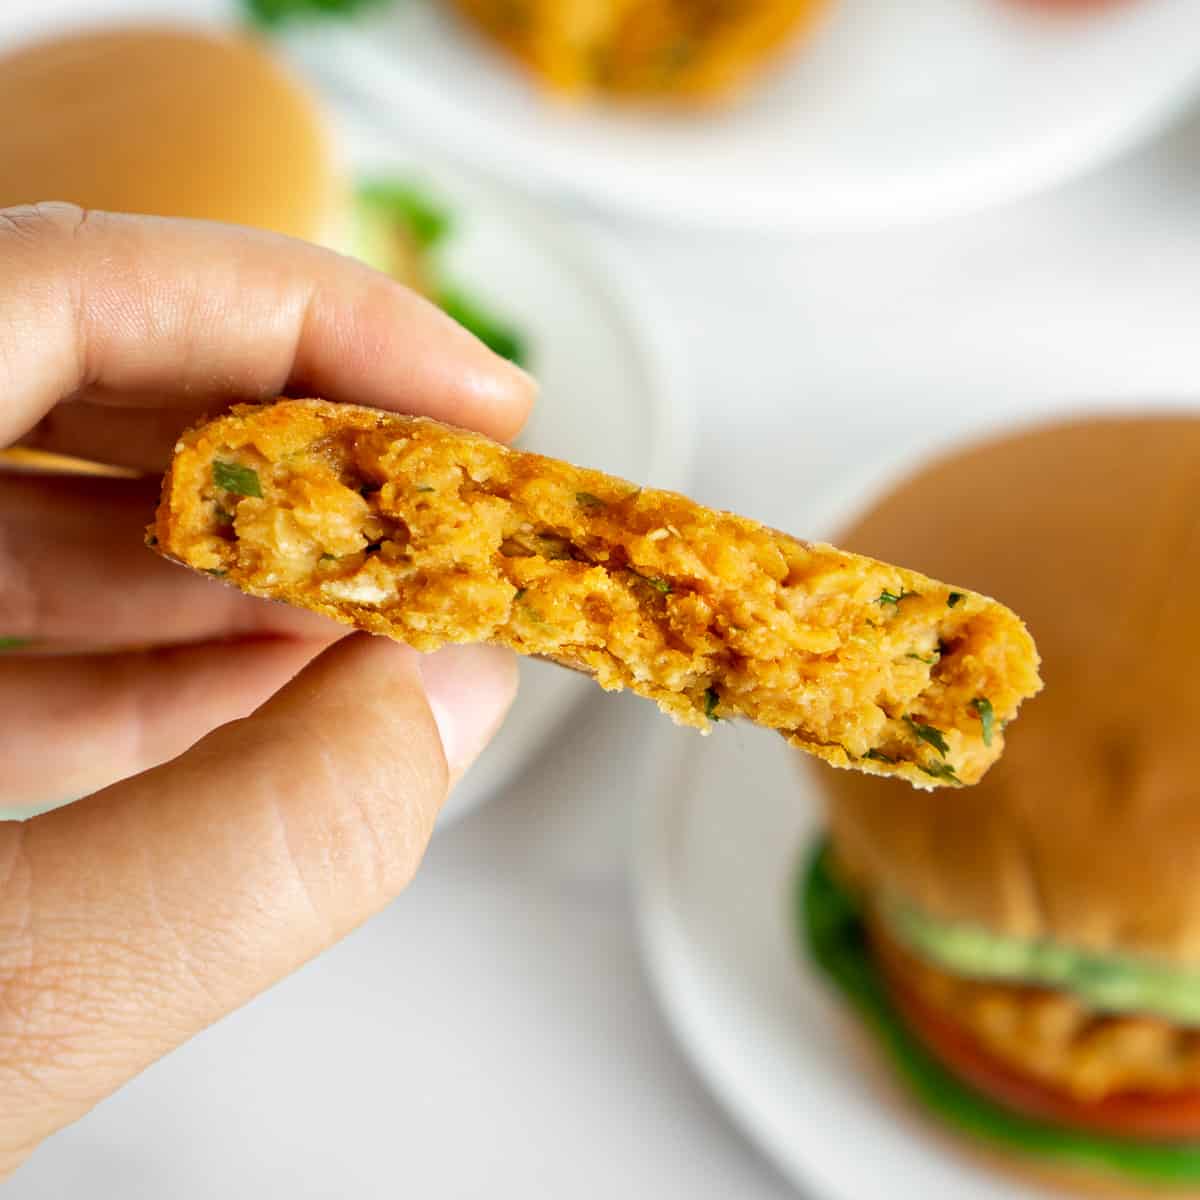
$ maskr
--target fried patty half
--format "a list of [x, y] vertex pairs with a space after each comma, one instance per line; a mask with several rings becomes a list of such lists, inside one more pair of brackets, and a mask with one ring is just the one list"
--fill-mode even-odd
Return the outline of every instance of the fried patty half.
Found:
[[424, 419], [314, 400], [241, 407], [186, 434], [177, 445], [150, 540], [162, 554], [258, 595], [292, 603], [429, 652], [448, 643], [491, 642], [588, 672], [607, 690], [627, 688], [652, 699], [679, 723], [706, 730], [714, 719], [743, 717], [781, 732], [796, 746], [841, 767], [902, 776], [920, 787], [976, 782], [1002, 751], [1005, 724], [1040, 686], [1034, 642], [1017, 616], [995, 601], [874, 560], [788, 537], [747, 519], [706, 508], [677, 494], [648, 489]]

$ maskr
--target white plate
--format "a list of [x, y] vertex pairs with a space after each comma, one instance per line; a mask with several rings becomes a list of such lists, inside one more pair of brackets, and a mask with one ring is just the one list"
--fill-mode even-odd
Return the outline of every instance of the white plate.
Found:
[[865, 229], [930, 218], [1027, 194], [1095, 164], [1149, 134], [1193, 96], [1200, 78], [1200, 0], [1125, 0], [1093, 13], [1055, 19], [1019, 0], [836, 0], [824, 26], [733, 107], [695, 118], [548, 104], [506, 60], [463, 30], [435, 0], [398, 0], [351, 23], [321, 22], [289, 31], [287, 43], [307, 68], [416, 137], [525, 186], [670, 223], [724, 228]]
[[643, 953], [652, 985], [680, 1044], [729, 1114], [806, 1195], [823, 1200], [1017, 1200], [1044, 1193], [989, 1170], [909, 1104], [852, 1014], [800, 950], [790, 905], [796, 870], [820, 828], [819, 795], [800, 767], [799, 755], [772, 732], [733, 726], [718, 730], [700, 747], [677, 744], [639, 817], [636, 876]]

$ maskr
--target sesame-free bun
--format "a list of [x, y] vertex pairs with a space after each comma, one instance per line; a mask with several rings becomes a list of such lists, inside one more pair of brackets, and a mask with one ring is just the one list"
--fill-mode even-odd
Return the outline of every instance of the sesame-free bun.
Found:
[[259, 227], [315, 241], [334, 240], [342, 202], [340, 181], [316, 106], [304, 89], [251, 38], [190, 29], [127, 27], [77, 34], [29, 45], [0, 58], [0, 207], [47, 200], [66, 200], [91, 208], [218, 220]]
[[979, 785], [953, 793], [914, 793], [886, 779], [822, 772], [837, 858], [869, 893], [897, 896], [938, 917], [974, 923], [998, 933], [1200, 964], [1200, 434], [1200, 415], [1081, 419], [989, 441], [933, 463], [884, 496], [837, 540], [849, 550], [894, 560], [1003, 598], [1025, 617], [1043, 656], [1044, 693], [1026, 707], [1001, 760]]

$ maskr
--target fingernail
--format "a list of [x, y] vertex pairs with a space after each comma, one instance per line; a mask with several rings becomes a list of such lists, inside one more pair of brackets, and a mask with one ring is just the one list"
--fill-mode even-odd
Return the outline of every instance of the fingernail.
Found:
[[489, 373], [479, 381], [478, 397], [495, 413], [493, 424], [502, 431], [497, 435], [507, 440], [516, 435], [527, 421], [537, 401], [540, 386], [535, 378], [512, 361], [493, 356], [495, 360]]
[[515, 382], [517, 387], [524, 391], [530, 403], [535, 402], [540, 392], [540, 386], [535, 377], [514, 361], [505, 359], [504, 363], [511, 377]]
[[452, 777], [456, 781], [471, 765], [499, 728], [516, 694], [517, 672], [515, 657], [508, 651], [495, 647], [471, 645], [450, 647], [421, 657], [420, 666], [429, 704], [436, 722]]

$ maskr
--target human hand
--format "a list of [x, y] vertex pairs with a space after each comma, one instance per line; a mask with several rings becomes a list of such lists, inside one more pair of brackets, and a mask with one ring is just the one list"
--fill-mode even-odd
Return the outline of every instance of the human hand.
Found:
[[[173, 566], [143, 548], [142, 532], [156, 505], [157, 481], [8, 473], [0, 473], [0, 807], [33, 806], [87, 793], [85, 800], [21, 823], [0, 823], [0, 1177], [38, 1144], [176, 1045], [279, 979], [386, 904], [412, 878], [449, 785], [490, 739], [516, 691], [512, 657], [484, 647], [460, 647], [424, 659], [398, 644], [343, 632], [319, 618], [245, 597]], [[234, 399], [309, 394], [433, 416], [504, 438], [520, 429], [533, 398], [533, 384], [419, 297], [351, 260], [284, 238], [205, 224], [82, 212], [64, 204], [0, 212], [0, 440], [160, 473], [183, 426]]]

